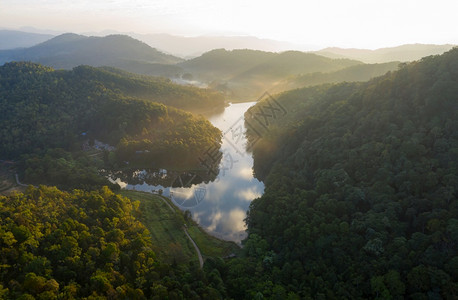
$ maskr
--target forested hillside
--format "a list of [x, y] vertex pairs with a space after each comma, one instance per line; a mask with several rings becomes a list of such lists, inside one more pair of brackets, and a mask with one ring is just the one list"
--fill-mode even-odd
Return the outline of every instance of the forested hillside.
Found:
[[[402, 299], [456, 299], [458, 293], [458, 48], [439, 56], [427, 57], [417, 62], [402, 66], [400, 70], [364, 83], [349, 83], [296, 90], [279, 95], [277, 101], [289, 112], [282, 117], [270, 115], [268, 127], [254, 147], [255, 169], [257, 176], [265, 179], [265, 194], [252, 202], [247, 219], [249, 237], [245, 245], [248, 258], [235, 264], [243, 278], [228, 284], [240, 294], [244, 290], [251, 291], [251, 295], [282, 298], [289, 294], [312, 299]], [[267, 112], [268, 104], [262, 102], [246, 114], [248, 123], [254, 123], [262, 106]]]
[[360, 65], [362, 62], [346, 59], [332, 59], [314, 54], [295, 51], [288, 51], [280, 53], [275, 53], [243, 49], [229, 51], [222, 49], [218, 49], [206, 53], [199, 57], [178, 64], [186, 71], [192, 74], [196, 79], [209, 82], [211, 87], [226, 92], [231, 99], [240, 100], [256, 100], [264, 91], [273, 89], [278, 83], [291, 77], [319, 72], [327, 73], [343, 69], [350, 66]]
[[292, 75], [303, 74], [318, 72], [331, 72], [351, 66], [361, 64], [361, 62], [348, 59], [330, 59], [319, 55], [297, 51], [286, 51], [275, 55], [275, 56], [247, 70], [241, 74], [237, 74], [237, 78], [242, 79], [246, 79], [258, 76], [263, 76], [266, 78], [279, 78]]
[[196, 264], [171, 266], [163, 263], [156, 258], [153, 248], [164, 248], [168, 245], [156, 245], [152, 243], [150, 233], [139, 220], [142, 216], [142, 212], [139, 208], [140, 203], [115, 194], [105, 187], [97, 191], [85, 192], [77, 190], [70, 193], [62, 192], [55, 188], [42, 187], [28, 189], [26, 193], [7, 197], [0, 197], [0, 299], [7, 299], [216, 299], [224, 297], [226, 293], [219, 274], [211, 265], [211, 258], [204, 272]]
[[119, 69], [108, 67], [96, 68], [85, 66], [80, 66], [74, 69], [80, 80], [93, 81], [95, 80], [103, 83], [106, 88], [117, 93], [121, 93], [126, 96], [159, 103], [196, 113], [222, 110], [226, 106], [224, 96], [220, 93], [210, 89], [206, 89], [183, 85], [175, 84], [169, 79], [151, 76], [141, 75], [130, 73]]
[[360, 64], [352, 66], [333, 72], [318, 72], [290, 77], [274, 86], [272, 90], [277, 92], [281, 92], [294, 89], [329, 83], [350, 82], [355, 82], [366, 81], [385, 74], [390, 71], [394, 71], [398, 69], [399, 62], [388, 62], [390, 63], [370, 64]]
[[[0, 118], [0, 158], [5, 159], [18, 159], [26, 153], [24, 170], [29, 169], [30, 178], [43, 179], [52, 177], [58, 180], [70, 180], [62, 174], [77, 176], [90, 173], [91, 161], [93, 166], [97, 166], [93, 159], [88, 161], [85, 156], [76, 154], [83, 148], [83, 144], [96, 139], [116, 147], [115, 156], [110, 159], [111, 164], [119, 164], [124, 161], [139, 162], [157, 167], [164, 166], [198, 165], [197, 157], [212, 145], [221, 141], [221, 133], [205, 119], [161, 104], [132, 97], [143, 93], [153, 99], [178, 103], [184, 100], [190, 91], [189, 101], [200, 101], [199, 94], [206, 94], [197, 89], [182, 87], [158, 80], [144, 80], [90, 67], [79, 67], [71, 71], [55, 71], [50, 68], [30, 63], [10, 63], [0, 67], [0, 110], [2, 114]], [[71, 156], [60, 151], [48, 152], [57, 147], [73, 153]], [[81, 184], [87, 179], [83, 178], [73, 180], [73, 184]], [[50, 184], [58, 184], [52, 180], [44, 182]], [[55, 170], [52, 175], [45, 170]], [[203, 100], [212, 101], [208, 98]]]
[[221, 80], [226, 80], [259, 64], [264, 62], [269, 59], [274, 57], [278, 54], [272, 52], [268, 52], [246, 49], [239, 49], [230, 51], [223, 49], [216, 49], [205, 53], [198, 57], [179, 63], [179, 65], [199, 78], [206, 80], [212, 80], [216, 79]]

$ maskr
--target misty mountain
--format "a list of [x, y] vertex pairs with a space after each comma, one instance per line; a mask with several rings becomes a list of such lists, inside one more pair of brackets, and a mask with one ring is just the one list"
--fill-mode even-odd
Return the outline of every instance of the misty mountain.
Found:
[[104, 37], [90, 37], [69, 33], [67, 33], [51, 39], [38, 45], [24, 49], [4, 50], [0, 52], [0, 64], [11, 61], [30, 61], [39, 63], [53, 67], [57, 69], [70, 69], [79, 65], [102, 66], [108, 66], [121, 68], [127, 71], [151, 75], [166, 75], [177, 73], [177, 67], [172, 65], [183, 60], [180, 58], [160, 52], [144, 43], [126, 35], [112, 35]]
[[265, 62], [269, 59], [273, 58], [278, 54], [271, 52], [266, 52], [257, 50], [241, 49], [233, 50], [229, 51], [225, 49], [216, 49], [211, 51], [207, 52], [200, 56], [183, 62], [179, 64], [183, 69], [204, 80], [214, 80], [216, 77], [220, 79], [226, 80], [236, 75], [246, 71], [260, 64]]
[[278, 88], [279, 83], [288, 78], [300, 75], [307, 75], [319, 72], [324, 72], [324, 73], [337, 71], [347, 67], [363, 64], [358, 61], [347, 59], [331, 59], [311, 53], [307, 53], [296, 51], [289, 51], [277, 54], [272, 58], [234, 77], [229, 80], [236, 89], [235, 95], [242, 97], [259, 97], [265, 91], [271, 91]]
[[179, 64], [185, 71], [190, 73], [199, 80], [206, 81], [214, 88], [226, 92], [232, 99], [255, 99], [266, 90], [271, 90], [274, 86], [290, 77], [318, 72], [333, 72], [351, 66], [362, 64], [361, 62], [348, 59], [333, 59], [310, 53], [295, 51], [288, 51], [280, 53], [267, 52], [252, 50], [234, 50], [230, 51], [222, 49], [218, 49], [206, 53], [199, 57], [184, 62]]
[[356, 59], [368, 63], [381, 63], [395, 61], [407, 62], [421, 59], [422, 57], [441, 54], [453, 48], [455, 46], [449, 44], [443, 45], [421, 44], [408, 44], [395, 47], [383, 48], [374, 50], [364, 49], [348, 49], [333, 47], [320, 50], [314, 53], [331, 58], [345, 58]]
[[287, 51], [275, 55], [270, 59], [253, 67], [236, 77], [238, 80], [244, 80], [256, 77], [269, 77], [277, 79], [282, 77], [300, 74], [306, 74], [316, 72], [330, 72], [351, 66], [361, 64], [361, 62], [348, 59], [330, 59], [326, 57], [314, 54], [297, 51]]
[[285, 80], [277, 85], [272, 92], [280, 92], [300, 88], [328, 83], [351, 82], [356, 82], [365, 81], [385, 74], [390, 71], [394, 71], [398, 69], [400, 62], [388, 62], [390, 63], [372, 64], [361, 64], [352, 66], [333, 72], [326, 73], [320, 72], [296, 76]]
[[0, 30], [0, 50], [1, 50], [30, 47], [46, 41], [54, 37], [53, 35], [49, 34], [42, 34], [26, 32], [13, 30]]
[[300, 46], [291, 43], [268, 39], [262, 39], [251, 36], [205, 36], [187, 37], [164, 34], [138, 34], [132, 33], [130, 35], [144, 42], [153, 47], [180, 57], [196, 57], [214, 49], [219, 49], [223, 48], [228, 50], [241, 49], [247, 49], [260, 50], [270, 52], [274, 52], [285, 51], [291, 49], [296, 49]]

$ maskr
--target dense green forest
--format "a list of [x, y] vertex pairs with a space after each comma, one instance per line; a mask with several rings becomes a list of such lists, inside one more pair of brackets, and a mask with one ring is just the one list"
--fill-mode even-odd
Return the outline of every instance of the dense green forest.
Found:
[[57, 186], [62, 189], [69, 190], [77, 188], [88, 190], [93, 190], [105, 185], [115, 190], [119, 189], [118, 185], [112, 184], [104, 177], [99, 175], [99, 170], [106, 168], [106, 163], [103, 156], [99, 155], [88, 154], [82, 151], [67, 151], [61, 148], [52, 148], [45, 151], [40, 151], [36, 153], [25, 154], [21, 156], [16, 170], [22, 175], [23, 181], [29, 184], [46, 184], [52, 186]]
[[[50, 68], [31, 63], [8, 63], [0, 68], [0, 110], [3, 114], [0, 118], [0, 158], [5, 159], [19, 159], [23, 157], [25, 174], [33, 183], [59, 184], [57, 180], [63, 180], [62, 174], [67, 173], [86, 181], [88, 186], [98, 185], [95, 177], [89, 175], [97, 164], [97, 159], [92, 163], [83, 155], [54, 152], [49, 156], [49, 150], [60, 148], [73, 153], [80, 151], [84, 144], [89, 144], [96, 139], [117, 147], [106, 159], [113, 167], [127, 161], [134, 163], [140, 163], [153, 167], [199, 165], [197, 157], [211, 146], [221, 141], [221, 132], [202, 117], [198, 117], [186, 112], [154, 102], [140, 99], [141, 94], [149, 95], [150, 99], [187, 107], [193, 104], [197, 106], [213, 101], [209, 95], [205, 98], [205, 92], [195, 88], [174, 85], [160, 79], [152, 79], [125, 74], [121, 71], [98, 69], [86, 66], [78, 67], [71, 71], [56, 71]], [[69, 182], [72, 187], [76, 184], [81, 184], [81, 181]]]
[[268, 117], [259, 119], [268, 125], [260, 140], [254, 146], [255, 170], [257, 176], [265, 180], [266, 187], [264, 195], [251, 203], [247, 218], [249, 237], [245, 243], [246, 259], [232, 262], [232, 269], [237, 268], [240, 278], [228, 278], [226, 282], [234, 297], [249, 298], [262, 295], [267, 298], [285, 299], [287, 295], [313, 299], [363, 299], [367, 298], [388, 299], [457, 299], [458, 293], [458, 48], [439, 56], [431, 56], [410, 64], [401, 66], [400, 70], [364, 83], [348, 83], [307, 88], [284, 93], [278, 96], [277, 101], [289, 113], [281, 115], [268, 110], [269, 105], [262, 102], [246, 113], [246, 122], [254, 123], [263, 113]]
[[[0, 198], [0, 299], [369, 299], [457, 299], [458, 290], [458, 48], [439, 56], [431, 56], [409, 64], [401, 64], [397, 70], [366, 82], [327, 84], [292, 90], [260, 102], [245, 113], [246, 128], [257, 129], [247, 132], [253, 151], [255, 176], [265, 182], [265, 194], [252, 202], [246, 218], [249, 234], [238, 257], [207, 258], [202, 269], [195, 263], [160, 261], [153, 248], [164, 257], [174, 258], [170, 245], [155, 245], [154, 241], [168, 240], [172, 232], [159, 229], [165, 214], [156, 215], [157, 206], [146, 196], [127, 192], [128, 199], [101, 185], [109, 184], [97, 174], [100, 168], [135, 167], [188, 166], [198, 163], [198, 157], [216, 143], [221, 143], [221, 132], [204, 119], [170, 106], [186, 108], [224, 105], [224, 98], [209, 91], [173, 85], [168, 80], [130, 74], [117, 69], [80, 66], [71, 70], [58, 70], [32, 63], [20, 62], [4, 64], [0, 69], [0, 158], [17, 160], [26, 182], [56, 185], [68, 192], [52, 187], [29, 187], [25, 193]], [[289, 52], [283, 56], [270, 54], [238, 74], [240, 79], [279, 78], [285, 76], [286, 67], [304, 53]], [[307, 55], [312, 60], [295, 65], [296, 79], [304, 79], [301, 69], [350, 73], [365, 66], [349, 60], [334, 61]], [[177, 218], [166, 202], [161, 204], [172, 220], [174, 231], [183, 235], [181, 225], [188, 213]], [[109, 150], [93, 150], [96, 140], [116, 147]], [[241, 50], [234, 61], [250, 61]], [[377, 72], [386, 66], [375, 66], [364, 70]], [[222, 49], [208, 56], [227, 54]], [[241, 66], [231, 65], [239, 73]], [[148, 231], [148, 223], [156, 232]]]
[[127, 96], [138, 98], [144, 100], [160, 103], [177, 108], [197, 113], [222, 110], [225, 105], [225, 100], [222, 94], [210, 89], [204, 89], [191, 86], [181, 85], [172, 83], [171, 79], [133, 74], [119, 69], [108, 67], [104, 67], [95, 69], [90, 67], [80, 67], [77, 68], [81, 77], [85, 77], [102, 82], [105, 87], [116, 92], [120, 92]]
[[219, 273], [214, 264], [225, 264], [217, 259], [209, 259], [204, 271], [196, 264], [168, 265], [158, 260], [152, 248], [157, 247], [167, 247], [163, 245], [153, 245], [150, 233], [139, 220], [142, 216], [139, 202], [115, 194], [106, 188], [89, 192], [78, 190], [69, 193], [53, 188], [43, 186], [39, 188], [29, 188], [26, 193], [0, 198], [0, 299], [195, 299], [219, 299], [227, 295]]
[[[222, 95], [209, 89], [200, 89], [195, 87], [175, 84], [165, 77], [174, 77], [183, 73], [183, 69], [175, 63], [181, 62], [181, 59], [160, 52], [139, 41], [125, 35], [112, 35], [105, 37], [88, 37], [70, 33], [61, 35], [36, 46], [24, 49], [5, 50], [0, 52], [0, 64], [11, 61], [30, 61], [57, 69], [77, 69], [76, 73], [87, 80], [99, 80], [107, 89], [121, 91], [124, 95], [152, 101], [194, 112], [201, 112], [210, 108], [222, 109], [224, 105], [224, 99]], [[164, 78], [146, 75], [165, 76]], [[101, 67], [96, 69], [86, 66]]]

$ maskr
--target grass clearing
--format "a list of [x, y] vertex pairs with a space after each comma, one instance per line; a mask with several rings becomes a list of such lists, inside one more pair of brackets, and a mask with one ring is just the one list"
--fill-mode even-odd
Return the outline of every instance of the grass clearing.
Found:
[[[119, 193], [124, 196], [128, 197], [134, 201], [140, 201], [140, 208], [142, 212], [141, 220], [151, 233], [154, 249], [159, 258], [169, 263], [187, 263], [190, 261], [198, 262], [197, 254], [191, 243], [184, 233], [183, 228], [185, 222], [183, 212], [178, 209], [169, 199], [149, 193], [137, 191], [130, 191], [124, 190]], [[226, 241], [220, 240], [208, 234], [193, 221], [188, 221], [186, 224], [190, 235], [197, 245], [204, 257], [224, 257], [241, 249], [235, 243]], [[173, 207], [174, 213], [164, 201], [165, 200]]]
[[140, 219], [150, 232], [153, 243], [153, 249], [160, 259], [166, 262], [171, 263], [175, 262], [179, 264], [191, 261], [198, 261], [197, 255], [191, 243], [183, 231], [183, 222], [179, 219], [179, 215], [171, 211], [169, 207], [164, 203], [162, 199], [157, 196], [150, 193], [135, 191], [124, 191], [119, 192], [124, 196], [128, 197], [134, 201], [140, 201], [140, 208], [142, 212]]
[[233, 253], [237, 253], [241, 248], [235, 244], [237, 243], [221, 240], [216, 238], [207, 233], [196, 224], [193, 225], [188, 227], [188, 233], [199, 247], [201, 252], [204, 257], [225, 257]]

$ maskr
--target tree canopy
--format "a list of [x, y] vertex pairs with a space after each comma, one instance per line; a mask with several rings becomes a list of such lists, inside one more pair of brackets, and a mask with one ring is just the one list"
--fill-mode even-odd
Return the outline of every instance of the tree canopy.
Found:
[[150, 233], [139, 220], [142, 215], [138, 202], [113, 193], [106, 187], [90, 192], [75, 190], [70, 193], [61, 191], [56, 188], [40, 186], [39, 188], [29, 187], [25, 194], [18, 194], [0, 198], [0, 299], [216, 299], [224, 297], [226, 293], [220, 277], [214, 266], [206, 266], [205, 273], [197, 264], [185, 265], [168, 265], [158, 261], [152, 247], [165, 247], [169, 245], [153, 245]]
[[[271, 123], [254, 146], [255, 174], [266, 181], [265, 194], [252, 202], [247, 218], [249, 237], [245, 245], [250, 264], [238, 265], [239, 272], [257, 280], [251, 284], [244, 283], [243, 288], [268, 298], [291, 293], [302, 298], [326, 298], [351, 299], [378, 298], [382, 299], [401, 298], [421, 299], [434, 298], [452, 299], [458, 296], [458, 286], [456, 270], [458, 240], [456, 235], [458, 216], [458, 48], [439, 56], [427, 57], [417, 62], [402, 66], [400, 70], [364, 83], [329, 85], [291, 91], [279, 95], [275, 100], [289, 112], [282, 117], [270, 118]], [[267, 103], [261, 102], [246, 114], [246, 122], [255, 123], [256, 112]], [[231, 285], [236, 288], [238, 280]]]
[[[145, 93], [154, 91], [159, 99], [183, 99], [196, 88], [183, 88], [160, 80], [137, 77], [113, 70], [111, 71], [82, 66], [70, 71], [57, 71], [41, 65], [23, 62], [5, 64], [0, 69], [0, 141], [0, 158], [5, 159], [18, 159], [22, 157], [26, 162], [23, 171], [30, 167], [29, 178], [44, 178], [42, 173], [52, 169], [66, 169], [69, 174], [89, 173], [90, 159], [58, 155], [53, 159], [61, 161], [52, 163], [42, 157], [51, 149], [59, 148], [74, 154], [82, 149], [83, 142], [96, 139], [115, 147], [115, 162], [120, 163], [126, 161], [147, 164], [155, 167], [200, 165], [197, 158], [210, 147], [221, 142], [221, 132], [202, 117], [198, 117], [184, 111], [158, 103], [134, 97], [134, 93]], [[191, 106], [199, 95], [193, 95], [188, 99]], [[39, 183], [57, 184], [52, 179]], [[58, 178], [62, 173], [48, 176]], [[85, 170], [80, 172], [73, 168], [76, 163], [78, 170]], [[96, 161], [92, 166], [98, 166]]]

